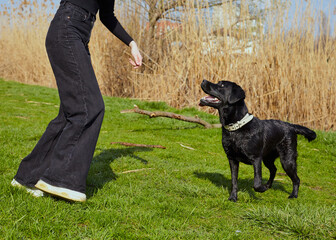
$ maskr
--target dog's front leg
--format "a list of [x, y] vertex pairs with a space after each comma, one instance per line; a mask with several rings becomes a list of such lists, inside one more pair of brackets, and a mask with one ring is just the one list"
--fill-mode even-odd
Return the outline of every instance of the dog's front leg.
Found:
[[260, 158], [258, 158], [253, 161], [254, 173], [254, 190], [257, 192], [264, 192], [269, 188], [262, 184], [262, 168], [261, 163], [262, 165], [262, 159]]
[[238, 182], [238, 178], [239, 162], [235, 160], [229, 159], [230, 168], [231, 172], [231, 180], [232, 182], [230, 198], [229, 196], [228, 200], [236, 202], [237, 200]]

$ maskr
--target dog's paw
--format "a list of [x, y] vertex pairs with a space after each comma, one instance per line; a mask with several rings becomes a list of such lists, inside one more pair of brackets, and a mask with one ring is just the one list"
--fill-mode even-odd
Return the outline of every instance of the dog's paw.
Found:
[[262, 192], [260, 193], [264, 192], [269, 189], [267, 186], [268, 185], [262, 185], [254, 187], [254, 190], [257, 192]]
[[292, 194], [287, 198], [291, 199], [298, 198], [298, 195], [294, 194]]
[[237, 200], [237, 196], [233, 196], [231, 195], [228, 199], [229, 201], [236, 202]]
[[267, 189], [270, 189], [272, 187], [272, 183], [269, 182], [268, 181], [266, 185], [265, 185]]

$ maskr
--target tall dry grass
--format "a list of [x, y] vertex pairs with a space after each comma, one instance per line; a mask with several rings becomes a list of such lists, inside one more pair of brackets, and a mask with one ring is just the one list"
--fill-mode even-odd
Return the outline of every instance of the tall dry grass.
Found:
[[[93, 63], [102, 92], [107, 95], [126, 97], [166, 102], [175, 107], [197, 107], [199, 100], [203, 95], [199, 85], [204, 78], [213, 81], [228, 79], [241, 85], [246, 91], [246, 101], [250, 111], [260, 118], [275, 118], [305, 125], [316, 129], [329, 130], [336, 130], [335, 118], [336, 108], [336, 77], [335, 38], [322, 31], [318, 34], [317, 28], [324, 28], [313, 23], [323, 22], [308, 9], [303, 15], [297, 14], [295, 24], [284, 32], [284, 26], [288, 25], [284, 17], [286, 13], [276, 9], [276, 14], [269, 14], [267, 32], [262, 25], [252, 25], [248, 21], [240, 23], [239, 27], [233, 28], [229, 26], [233, 4], [225, 5], [221, 11], [223, 22], [219, 25], [209, 23], [213, 15], [192, 7], [192, 1], [186, 1], [187, 6], [180, 11], [181, 22], [179, 27], [150, 38], [143, 16], [143, 12], [137, 11], [133, 1], [125, 1], [122, 7], [116, 6], [118, 16], [123, 25], [135, 39], [144, 53], [144, 66], [139, 70], [133, 70], [128, 63], [129, 49], [113, 36], [97, 21], [91, 38], [90, 49]], [[40, 5], [37, 0], [23, 1], [21, 7], [12, 3], [12, 7], [1, 14], [0, 50], [0, 77], [33, 84], [55, 87], [55, 81], [45, 52], [44, 41], [50, 19], [49, 13], [50, 0], [46, 0]], [[252, 42], [249, 53], [244, 53], [244, 49]], [[248, 11], [242, 12], [248, 18]]]

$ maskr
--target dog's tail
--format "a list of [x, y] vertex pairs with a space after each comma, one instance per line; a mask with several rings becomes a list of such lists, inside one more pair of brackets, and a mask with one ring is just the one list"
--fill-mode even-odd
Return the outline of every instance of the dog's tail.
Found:
[[292, 124], [291, 123], [291, 127], [294, 129], [295, 133], [302, 135], [306, 138], [309, 142], [315, 139], [316, 137], [316, 133], [312, 130], [306, 127], [300, 125]]

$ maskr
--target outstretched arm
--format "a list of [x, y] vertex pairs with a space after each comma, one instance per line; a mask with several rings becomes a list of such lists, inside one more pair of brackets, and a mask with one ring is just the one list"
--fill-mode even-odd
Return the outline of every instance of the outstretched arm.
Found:
[[134, 68], [137, 68], [142, 65], [142, 57], [136, 43], [135, 42], [132, 38], [125, 30], [119, 22], [114, 13], [114, 5], [115, 1], [113, 0], [99, 0], [99, 8], [100, 6], [99, 14], [101, 22], [118, 38], [127, 45], [131, 47], [131, 53], [134, 59], [130, 59], [130, 63], [132, 64]]
[[125, 30], [119, 22], [114, 13], [114, 5], [115, 1], [113, 0], [99, 0], [99, 16], [101, 21], [110, 31], [112, 33], [127, 45], [129, 45], [132, 40], [133, 40]]

